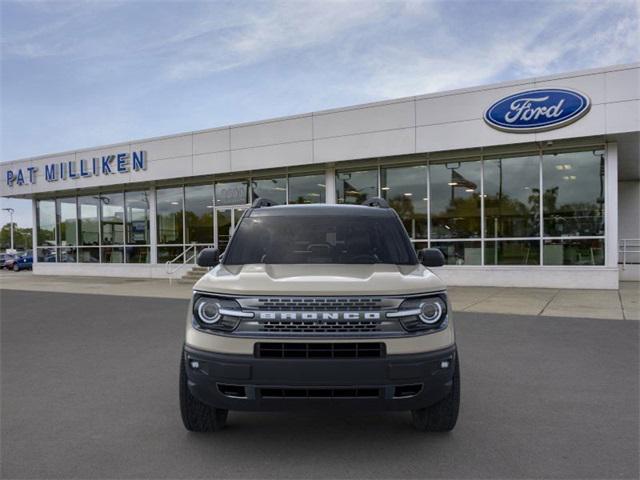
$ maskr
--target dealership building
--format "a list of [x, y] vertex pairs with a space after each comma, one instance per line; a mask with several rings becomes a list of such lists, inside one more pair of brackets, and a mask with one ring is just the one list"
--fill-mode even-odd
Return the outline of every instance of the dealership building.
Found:
[[53, 154], [2, 163], [0, 196], [33, 200], [34, 274], [180, 278], [192, 267], [194, 252], [214, 244], [223, 250], [242, 214], [256, 198], [267, 198], [281, 204], [306, 203], [359, 204], [371, 197], [384, 197], [398, 213], [416, 248], [440, 248], [447, 263], [436, 271], [449, 285], [472, 285], [615, 289], [620, 280], [639, 280], [640, 191], [640, 63], [575, 72], [405, 98]]

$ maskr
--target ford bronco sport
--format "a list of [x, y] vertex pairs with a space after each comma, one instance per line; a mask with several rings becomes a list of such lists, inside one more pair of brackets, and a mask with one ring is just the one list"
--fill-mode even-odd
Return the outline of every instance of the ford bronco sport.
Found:
[[396, 212], [378, 197], [358, 206], [320, 204], [280, 206], [259, 198], [243, 216], [223, 256], [214, 248], [203, 250], [198, 257], [199, 266], [214, 267], [195, 284], [187, 318], [186, 335], [180, 369], [180, 404], [183, 423], [189, 431], [215, 431], [224, 427], [229, 410], [268, 411], [307, 408], [344, 408], [411, 411], [415, 428], [427, 431], [449, 431], [456, 425], [460, 396], [460, 370], [450, 306], [443, 283], [427, 267], [442, 266], [444, 259], [440, 250], [424, 249], [417, 255]]

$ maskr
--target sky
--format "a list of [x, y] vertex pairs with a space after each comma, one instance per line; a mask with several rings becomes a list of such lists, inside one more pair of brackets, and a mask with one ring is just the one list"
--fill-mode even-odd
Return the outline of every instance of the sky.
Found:
[[[640, 60], [640, 0], [612, 1], [453, 1], [161, 1], [143, 0], [113, 1], [1, 0], [0, 5], [1, 26], [0, 99], [0, 161], [188, 131], [348, 105]], [[22, 226], [31, 226], [30, 201], [2, 199], [2, 207], [16, 208], [15, 220]], [[0, 226], [8, 221], [8, 213], [0, 210]]]

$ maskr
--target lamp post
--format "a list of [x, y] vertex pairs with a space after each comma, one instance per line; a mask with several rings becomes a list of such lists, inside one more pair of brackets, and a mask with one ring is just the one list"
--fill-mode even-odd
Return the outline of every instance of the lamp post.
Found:
[[3, 208], [2, 210], [8, 211], [10, 215], [10, 248], [13, 252], [14, 248], [14, 234], [13, 219], [13, 215], [15, 211], [14, 209], [9, 207], [10, 208]]

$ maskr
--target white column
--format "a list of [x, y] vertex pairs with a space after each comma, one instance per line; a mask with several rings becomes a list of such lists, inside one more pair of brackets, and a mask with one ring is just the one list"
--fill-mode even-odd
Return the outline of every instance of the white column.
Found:
[[32, 199], [32, 248], [33, 264], [37, 263], [37, 201], [34, 199]]
[[150, 226], [150, 260], [151, 264], [157, 264], [157, 219], [156, 196], [156, 191], [155, 187], [150, 187], [149, 192], [149, 204]]
[[334, 204], [337, 202], [336, 195], [335, 170], [335, 165], [331, 164], [326, 167], [325, 174], [326, 204]]
[[608, 267], [617, 267], [618, 263], [618, 161], [618, 152], [617, 143], [607, 143], [605, 155], [605, 230], [606, 237], [605, 242], [605, 265]]

